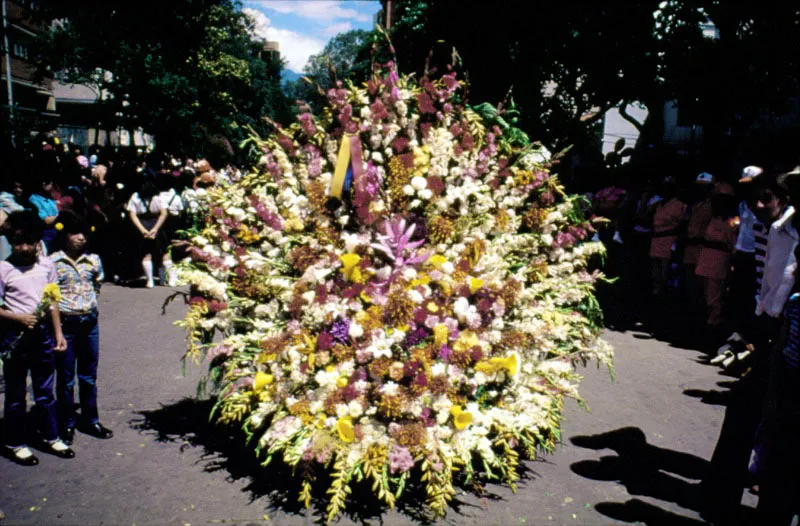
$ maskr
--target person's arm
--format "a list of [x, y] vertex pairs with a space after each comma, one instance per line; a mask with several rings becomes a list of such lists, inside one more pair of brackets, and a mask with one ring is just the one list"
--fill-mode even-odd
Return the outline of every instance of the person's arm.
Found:
[[37, 319], [33, 314], [22, 314], [14, 313], [4, 308], [0, 308], [0, 319], [14, 322], [25, 326], [26, 328], [31, 329], [36, 325]]
[[142, 235], [147, 235], [148, 231], [144, 227], [138, 217], [135, 211], [129, 209], [129, 216], [132, 222]]
[[168, 212], [166, 208], [162, 208], [159, 215], [158, 219], [156, 223], [149, 233], [151, 237], [155, 237], [155, 236], [163, 225], [167, 218]]
[[57, 304], [50, 307], [51, 318], [55, 339], [55, 345], [52, 349], [57, 352], [64, 352], [67, 348], [67, 343], [62, 331], [62, 327], [60, 318], [60, 314]]

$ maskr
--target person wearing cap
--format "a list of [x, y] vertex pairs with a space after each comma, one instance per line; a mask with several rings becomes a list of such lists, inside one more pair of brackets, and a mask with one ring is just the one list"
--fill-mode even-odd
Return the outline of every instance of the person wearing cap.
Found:
[[92, 231], [92, 226], [75, 214], [63, 211], [57, 218], [56, 227], [58, 234], [54, 244], [59, 250], [49, 257], [56, 267], [57, 280], [61, 293], [59, 308], [64, 336], [67, 342], [67, 350], [58, 355], [56, 361], [56, 375], [57, 414], [61, 439], [70, 446], [73, 442], [77, 420], [74, 408], [74, 394], [76, 365], [78, 378], [80, 407], [81, 411], [79, 430], [91, 436], [102, 439], [112, 438], [113, 433], [99, 422], [97, 399], [97, 375], [99, 352], [98, 295], [104, 275], [99, 255], [86, 253], [87, 243]]
[[710, 338], [722, 337], [723, 309], [727, 289], [726, 284], [730, 267], [730, 262], [737, 238], [738, 220], [736, 216], [736, 206], [733, 189], [730, 184], [722, 182], [715, 185], [711, 197], [712, 216], [703, 234], [703, 245], [698, 257], [695, 274], [703, 279], [703, 291], [707, 313], [706, 324]]
[[662, 296], [665, 291], [668, 272], [673, 250], [678, 238], [679, 229], [686, 219], [686, 205], [677, 195], [677, 191], [674, 180], [667, 178], [664, 182], [661, 193], [664, 199], [657, 204], [653, 219], [653, 230], [649, 254], [651, 259], [652, 277], [652, 294], [658, 297]]
[[712, 218], [711, 192], [714, 187], [714, 180], [711, 174], [704, 172], [698, 175], [693, 186], [693, 202], [687, 225], [687, 236], [683, 259], [684, 273], [686, 280], [686, 292], [689, 296], [692, 307], [696, 307], [702, 303], [702, 280], [698, 278], [695, 271], [698, 259], [703, 247], [705, 230]]
[[[731, 311], [737, 318], [740, 331], [749, 332], [755, 307], [755, 300], [761, 280], [760, 276], [763, 272], [763, 262], [766, 251], [767, 229], [754, 213], [755, 207], [757, 178], [763, 173], [763, 169], [757, 166], [747, 166], [742, 171], [737, 187], [737, 191], [741, 197], [738, 209], [740, 222], [733, 260], [733, 272], [731, 284]], [[757, 274], [756, 267], [757, 263], [756, 258], [758, 258], [759, 273]]]
[[[753, 223], [755, 265], [755, 280], [761, 283], [755, 298], [756, 308], [750, 311], [749, 321], [740, 324], [749, 330], [745, 337], [755, 348], [749, 363], [750, 371], [732, 387], [718, 441], [710, 462], [709, 474], [703, 482], [706, 506], [705, 517], [718, 524], [735, 523], [738, 519], [736, 513], [745, 487], [748, 483], [748, 464], [754, 447], [758, 448], [761, 439], [756, 435], [762, 418], [767, 389], [773, 340], [778, 335], [780, 323], [778, 319], [794, 283], [794, 269], [796, 262], [793, 252], [797, 245], [797, 230], [792, 227], [793, 208], [788, 204], [786, 177], [762, 172], [750, 184], [755, 184], [752, 210], [756, 219]], [[756, 473], [760, 472], [759, 462], [754, 466]]]

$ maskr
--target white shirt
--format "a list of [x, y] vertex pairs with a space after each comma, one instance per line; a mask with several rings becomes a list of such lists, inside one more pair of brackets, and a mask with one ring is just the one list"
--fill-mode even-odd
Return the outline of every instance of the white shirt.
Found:
[[744, 200], [739, 205], [739, 214], [740, 220], [739, 231], [735, 248], [736, 251], [753, 253], [755, 249], [755, 240], [753, 230], [753, 225], [756, 220], [755, 215]]
[[794, 285], [797, 260], [794, 253], [800, 241], [800, 236], [792, 224], [792, 218], [795, 212], [793, 207], [789, 206], [778, 220], [773, 223], [770, 229], [768, 238], [766, 259], [763, 278], [760, 292], [757, 297], [756, 315], [765, 314], [776, 318], [780, 316]]
[[161, 192], [159, 196], [160, 201], [167, 209], [170, 215], [177, 216], [184, 210], [184, 205], [181, 196], [176, 193], [174, 189], [170, 188], [169, 190]]
[[[126, 211], [133, 212], [137, 215], [145, 215], [148, 211], [143, 200], [139, 197], [138, 193], [134, 193], [130, 198], [126, 207]], [[159, 196], [155, 195], [150, 202], [149, 211], [151, 214], [158, 215], [164, 207]]]

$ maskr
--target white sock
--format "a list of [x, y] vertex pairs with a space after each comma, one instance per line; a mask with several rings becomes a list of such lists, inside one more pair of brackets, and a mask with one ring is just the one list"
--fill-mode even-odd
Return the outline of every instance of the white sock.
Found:
[[146, 275], [148, 282], [152, 282], [153, 280], [153, 265], [152, 260], [147, 259], [149, 260], [143, 260], [142, 262], [142, 266]]
[[175, 274], [173, 268], [173, 264], [170, 258], [162, 262], [162, 266], [165, 272], [166, 279], [169, 286], [175, 286]]

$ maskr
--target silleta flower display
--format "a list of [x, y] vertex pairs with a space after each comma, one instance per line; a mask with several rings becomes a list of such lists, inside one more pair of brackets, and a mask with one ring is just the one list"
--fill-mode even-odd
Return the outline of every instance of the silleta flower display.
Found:
[[265, 139], [252, 138], [264, 154], [250, 174], [235, 184], [209, 190], [204, 204], [205, 216], [191, 239], [192, 261], [181, 268], [182, 280], [191, 286], [190, 309], [180, 324], [188, 333], [188, 358], [209, 360], [217, 401], [213, 416], [223, 423], [241, 423], [245, 435], [256, 442], [261, 461], [286, 462], [302, 480], [301, 500], [310, 505], [313, 484], [329, 474], [327, 514], [332, 519], [344, 509], [351, 485], [366, 479], [378, 499], [393, 507], [411, 483], [425, 485], [429, 510], [444, 516], [457, 485], [493, 479], [515, 487], [520, 459], [553, 449], [558, 440], [564, 398], [579, 399], [576, 366], [594, 360], [611, 367], [612, 350], [599, 336], [602, 318], [592, 289], [600, 274], [587, 271], [587, 258], [604, 250], [601, 244], [587, 241], [591, 227], [581, 215], [577, 198], [566, 194], [551, 173], [549, 151], [463, 101], [463, 84], [452, 71], [438, 79], [401, 77], [389, 63], [364, 86], [345, 85], [328, 91], [328, 106], [318, 115], [303, 111], [295, 124]]

